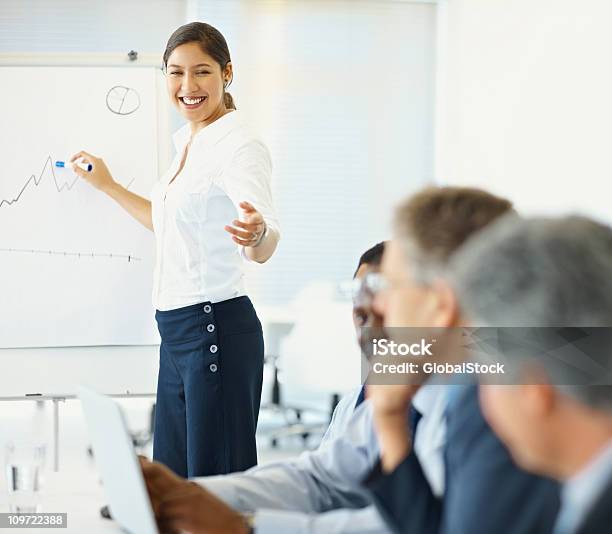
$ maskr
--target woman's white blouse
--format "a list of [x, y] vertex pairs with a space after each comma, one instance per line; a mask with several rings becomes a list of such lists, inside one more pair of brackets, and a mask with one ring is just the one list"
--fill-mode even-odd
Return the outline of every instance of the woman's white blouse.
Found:
[[170, 310], [206, 301], [217, 302], [244, 295], [243, 272], [244, 253], [224, 228], [243, 212], [238, 206], [241, 201], [248, 201], [260, 212], [271, 230], [279, 230], [271, 196], [271, 160], [266, 146], [246, 128], [238, 111], [232, 111], [197, 132], [190, 145], [184, 167], [174, 181], [170, 183], [179, 167], [191, 135], [190, 124], [186, 125], [175, 133], [173, 138], [177, 153], [172, 164], [153, 189], [151, 195], [153, 224], [156, 243], [156, 256], [153, 289], [153, 304], [157, 310]]

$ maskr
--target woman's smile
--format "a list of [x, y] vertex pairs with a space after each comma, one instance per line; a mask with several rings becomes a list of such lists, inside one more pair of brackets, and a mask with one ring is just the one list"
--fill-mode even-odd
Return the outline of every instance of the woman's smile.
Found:
[[191, 96], [184, 96], [178, 97], [178, 101], [183, 108], [189, 110], [193, 110], [198, 108], [205, 104], [207, 100], [208, 96], [198, 95]]

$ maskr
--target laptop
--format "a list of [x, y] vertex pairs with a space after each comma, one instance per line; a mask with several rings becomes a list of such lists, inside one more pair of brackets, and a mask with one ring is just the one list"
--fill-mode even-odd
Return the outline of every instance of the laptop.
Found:
[[81, 401], [91, 440], [97, 467], [102, 480], [112, 516], [122, 528], [133, 534], [158, 534], [158, 530], [139, 462], [132, 444], [121, 408], [110, 398], [83, 387], [78, 387], [78, 396]]

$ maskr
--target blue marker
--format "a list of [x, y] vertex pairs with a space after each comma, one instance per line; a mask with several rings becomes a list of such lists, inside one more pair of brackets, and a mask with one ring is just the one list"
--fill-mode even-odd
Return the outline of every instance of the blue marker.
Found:
[[[55, 166], [59, 168], [69, 168], [70, 164], [63, 161], [55, 161]], [[91, 171], [93, 168], [92, 164], [87, 164], [85, 169], [83, 170]], [[77, 162], [77, 165], [82, 166], [78, 164]]]

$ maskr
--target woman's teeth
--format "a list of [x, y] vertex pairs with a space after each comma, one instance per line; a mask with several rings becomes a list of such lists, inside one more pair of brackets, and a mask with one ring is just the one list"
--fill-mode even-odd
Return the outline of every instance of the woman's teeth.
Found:
[[199, 104], [204, 98], [205, 97], [192, 98], [186, 97], [182, 97], [183, 102], [186, 104], [190, 105]]

